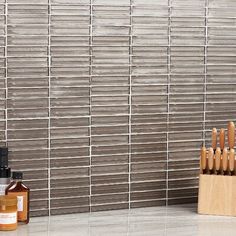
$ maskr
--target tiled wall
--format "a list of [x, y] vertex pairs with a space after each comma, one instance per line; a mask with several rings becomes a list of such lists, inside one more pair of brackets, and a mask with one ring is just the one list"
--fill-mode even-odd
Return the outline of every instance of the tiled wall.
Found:
[[200, 147], [205, 137], [209, 139], [210, 130], [213, 126], [224, 127], [227, 120], [236, 118], [235, 102], [236, 84], [236, 23], [235, 19], [236, 1], [230, 0], [38, 0], [0, 0], [0, 136], [2, 145], [7, 144], [10, 150], [10, 161], [12, 168], [24, 171], [26, 182], [32, 189], [31, 211], [33, 215], [43, 215], [162, 205], [196, 201], [197, 190], [198, 156]]

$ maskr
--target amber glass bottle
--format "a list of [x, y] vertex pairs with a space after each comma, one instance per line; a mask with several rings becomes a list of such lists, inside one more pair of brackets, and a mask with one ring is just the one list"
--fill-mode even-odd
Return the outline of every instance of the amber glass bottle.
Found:
[[30, 223], [29, 222], [29, 199], [30, 189], [26, 186], [24, 185], [22, 181], [23, 177], [23, 173], [21, 172], [13, 172], [12, 175], [12, 179], [13, 179], [9, 186], [6, 189], [6, 195], [15, 196], [17, 197], [17, 210], [18, 222], [22, 222], [26, 224]]

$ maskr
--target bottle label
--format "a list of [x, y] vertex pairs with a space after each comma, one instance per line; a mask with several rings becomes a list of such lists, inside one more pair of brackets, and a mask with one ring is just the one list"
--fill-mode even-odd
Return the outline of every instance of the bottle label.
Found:
[[0, 184], [0, 195], [5, 195], [5, 189], [6, 189], [8, 185], [2, 184]]
[[23, 210], [24, 197], [22, 196], [17, 196], [17, 208], [18, 212], [24, 211]]
[[13, 213], [0, 213], [0, 224], [13, 224], [17, 223], [17, 213], [15, 212]]
[[15, 196], [17, 197], [17, 209], [18, 221], [23, 221], [27, 220], [28, 208], [28, 196], [27, 192], [8, 192], [8, 195]]

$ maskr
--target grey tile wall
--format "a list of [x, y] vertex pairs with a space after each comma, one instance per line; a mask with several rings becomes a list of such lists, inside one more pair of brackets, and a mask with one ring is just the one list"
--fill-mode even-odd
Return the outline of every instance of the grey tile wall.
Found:
[[163, 205], [196, 201], [197, 192], [198, 158], [199, 149], [203, 142], [209, 145], [211, 127], [215, 126], [219, 128], [225, 126], [227, 120], [234, 120], [236, 115], [235, 102], [236, 26], [235, 17], [236, 3], [232, 0], [118, 0], [0, 0], [0, 145], [8, 145], [10, 152], [10, 163], [13, 169], [24, 171], [26, 183], [32, 188], [31, 215], [44, 215]]

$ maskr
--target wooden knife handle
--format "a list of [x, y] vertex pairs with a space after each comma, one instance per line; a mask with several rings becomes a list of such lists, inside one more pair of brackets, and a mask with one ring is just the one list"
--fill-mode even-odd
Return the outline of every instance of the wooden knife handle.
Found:
[[217, 147], [215, 154], [215, 167], [216, 173], [219, 173], [221, 166], [221, 148], [219, 147]]
[[214, 166], [214, 151], [212, 147], [210, 149], [209, 147], [208, 156], [208, 167], [210, 174], [213, 172]]
[[225, 144], [225, 130], [226, 129], [222, 128], [221, 127], [219, 135], [220, 149], [223, 151]]
[[200, 167], [200, 172], [203, 174], [205, 171], [207, 167], [207, 154], [206, 147], [202, 147], [201, 152]]
[[217, 130], [218, 129], [214, 128], [212, 130], [212, 147], [215, 152], [217, 145]]
[[229, 122], [228, 125], [228, 139], [229, 149], [233, 149], [234, 148], [235, 140], [235, 127], [234, 122]]
[[235, 171], [235, 153], [234, 149], [230, 149], [229, 156], [229, 169], [231, 173]]
[[222, 167], [223, 173], [227, 171], [228, 169], [228, 152], [227, 148], [225, 148], [223, 149], [222, 160]]

